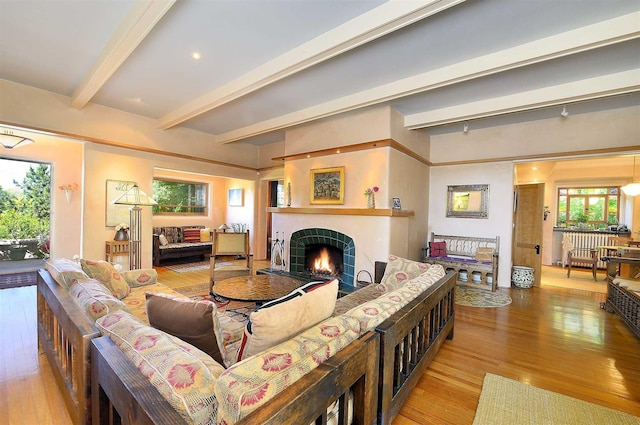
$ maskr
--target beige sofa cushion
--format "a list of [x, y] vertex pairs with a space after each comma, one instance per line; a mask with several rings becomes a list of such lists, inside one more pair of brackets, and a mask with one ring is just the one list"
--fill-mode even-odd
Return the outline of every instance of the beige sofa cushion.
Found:
[[263, 351], [292, 337], [312, 326], [331, 316], [335, 306], [338, 288], [338, 279], [324, 282], [312, 282], [302, 286], [283, 297], [264, 304], [255, 311], [251, 313], [245, 331], [237, 356], [238, 361]]
[[157, 271], [154, 269], [140, 269], [138, 270], [134, 270], [121, 272], [120, 274], [128, 285], [132, 288], [140, 287], [157, 283]]
[[77, 279], [84, 280], [90, 278], [82, 269], [80, 263], [67, 259], [61, 258], [59, 259], [50, 259], [45, 263], [45, 267], [56, 283], [66, 288], [67, 288]]
[[198, 425], [216, 424], [218, 405], [214, 393], [214, 385], [224, 368], [205, 353], [191, 345], [157, 329], [145, 325], [123, 310], [105, 316], [96, 321], [97, 326], [103, 335], [108, 335], [111, 339], [159, 392], [185, 419], [187, 423]]
[[91, 317], [95, 320], [111, 312], [122, 310], [129, 311], [123, 302], [112, 295], [110, 290], [96, 280], [91, 278], [84, 279], [76, 279], [69, 287], [69, 294], [83, 310], [87, 316]]

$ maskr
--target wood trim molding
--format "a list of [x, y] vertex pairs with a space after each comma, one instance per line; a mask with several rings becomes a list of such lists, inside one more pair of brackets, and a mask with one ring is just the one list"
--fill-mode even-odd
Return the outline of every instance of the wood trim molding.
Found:
[[413, 217], [415, 214], [413, 210], [378, 209], [372, 208], [325, 208], [321, 207], [315, 208], [293, 208], [289, 207], [285, 208], [268, 207], [266, 212], [273, 213], [300, 214], [342, 215], [349, 215], [393, 217]]
[[301, 153], [271, 158], [275, 161], [289, 161], [331, 155], [341, 154], [379, 148], [385, 147], [389, 147], [399, 151], [413, 158], [426, 165], [431, 165], [430, 161], [398, 142], [392, 139], [383, 139], [374, 141], [361, 143], [352, 145], [345, 145], [338, 147], [313, 151], [303, 152]]
[[435, 167], [442, 166], [462, 165], [488, 163], [495, 162], [516, 162], [534, 160], [550, 160], [560, 158], [574, 158], [576, 159], [589, 156], [631, 152], [640, 150], [640, 145], [633, 145], [629, 146], [596, 149], [592, 149], [583, 151], [573, 151], [541, 154], [537, 154], [503, 157], [496, 157], [479, 159], [430, 163], [430, 165]]

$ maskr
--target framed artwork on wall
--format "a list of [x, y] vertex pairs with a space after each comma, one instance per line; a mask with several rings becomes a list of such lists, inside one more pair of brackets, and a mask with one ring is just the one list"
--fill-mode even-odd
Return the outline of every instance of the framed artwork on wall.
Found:
[[318, 169], [312, 169], [310, 176], [310, 204], [344, 204], [344, 198], [345, 166], [328, 168]]
[[486, 219], [488, 216], [488, 201], [489, 185], [460, 185], [447, 187], [447, 206], [446, 217], [471, 218], [477, 218]]
[[130, 211], [131, 207], [126, 205], [119, 205], [113, 204], [113, 201], [133, 186], [136, 182], [115, 180], [106, 180], [105, 214], [105, 227], [114, 227], [121, 223], [129, 223], [130, 219]]
[[243, 189], [229, 189], [228, 194], [228, 206], [243, 206]]
[[398, 210], [401, 210], [401, 203], [400, 198], [395, 197], [393, 198], [392, 199], [393, 202], [392, 209]]

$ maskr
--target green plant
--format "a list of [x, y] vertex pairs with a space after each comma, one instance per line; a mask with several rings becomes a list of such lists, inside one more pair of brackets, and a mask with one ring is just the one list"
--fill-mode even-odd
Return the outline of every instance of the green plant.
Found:
[[586, 223], [588, 222], [588, 218], [587, 215], [582, 212], [579, 212], [575, 214], [574, 219], [576, 223]]

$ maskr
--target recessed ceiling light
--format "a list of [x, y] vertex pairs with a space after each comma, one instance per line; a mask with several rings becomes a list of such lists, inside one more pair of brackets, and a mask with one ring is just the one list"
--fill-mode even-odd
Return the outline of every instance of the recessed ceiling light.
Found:
[[532, 170], [535, 171], [538, 169], [535, 165], [533, 168], [532, 166]]
[[132, 97], [125, 100], [129, 100], [127, 101], [134, 103], [143, 103], [142, 99], [139, 97]]
[[192, 59], [196, 60], [196, 61], [201, 59], [201, 54], [198, 52], [193, 52], [191, 56], [192, 58]]

